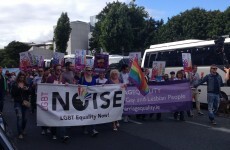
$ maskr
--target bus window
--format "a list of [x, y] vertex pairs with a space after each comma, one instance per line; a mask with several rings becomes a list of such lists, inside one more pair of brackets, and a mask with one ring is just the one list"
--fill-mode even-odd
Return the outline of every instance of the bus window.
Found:
[[144, 68], [148, 68], [149, 66], [149, 61], [150, 53], [146, 53], [144, 61]]
[[152, 68], [152, 62], [155, 61], [156, 61], [157, 53], [151, 53], [148, 61], [148, 65], [147, 68]]

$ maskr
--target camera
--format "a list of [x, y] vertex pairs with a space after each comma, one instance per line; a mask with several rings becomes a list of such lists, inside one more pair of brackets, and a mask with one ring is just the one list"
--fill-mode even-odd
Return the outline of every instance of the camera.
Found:
[[224, 52], [224, 44], [225, 38], [224, 37], [220, 37], [218, 38], [214, 41], [215, 43], [215, 49], [218, 54], [220, 54]]
[[[224, 51], [224, 44], [225, 38], [223, 37], [219, 37], [214, 41], [215, 43], [215, 49], [217, 53], [218, 54], [222, 54], [223, 58], [223, 65], [226, 67], [224, 68], [229, 68], [230, 67], [229, 62]], [[223, 68], [222, 69], [223, 71]]]

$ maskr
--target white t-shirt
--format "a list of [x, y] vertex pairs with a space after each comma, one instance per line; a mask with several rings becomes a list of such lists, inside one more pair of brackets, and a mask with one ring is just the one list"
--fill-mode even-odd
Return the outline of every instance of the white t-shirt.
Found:
[[97, 84], [105, 84], [106, 83], [108, 79], [104, 78], [103, 79], [97, 78], [96, 81]]
[[125, 73], [121, 72], [121, 77], [123, 81], [124, 84], [129, 84], [129, 73]]

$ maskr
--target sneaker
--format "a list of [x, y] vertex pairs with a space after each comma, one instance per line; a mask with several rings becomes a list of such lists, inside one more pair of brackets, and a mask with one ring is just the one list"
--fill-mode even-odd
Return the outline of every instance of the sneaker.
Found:
[[54, 134], [52, 137], [53, 140], [56, 140], [57, 138]]
[[95, 137], [100, 133], [94, 129], [93, 129], [92, 133], [92, 137]]
[[213, 119], [211, 122], [212, 125], [217, 125], [217, 124]]
[[50, 129], [47, 129], [46, 131], [49, 135], [51, 133]]
[[198, 112], [198, 115], [204, 115], [204, 113], [200, 112]]
[[45, 130], [42, 130], [41, 134], [44, 135], [45, 135]]
[[65, 143], [69, 140], [69, 136], [64, 136], [62, 142]]
[[24, 138], [22, 134], [20, 134], [18, 138], [21, 139], [23, 139]]

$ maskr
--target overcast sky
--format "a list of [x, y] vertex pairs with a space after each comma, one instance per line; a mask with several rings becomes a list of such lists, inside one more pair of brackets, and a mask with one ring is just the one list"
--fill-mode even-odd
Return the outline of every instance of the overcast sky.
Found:
[[[57, 21], [60, 16], [62, 12], [67, 12], [70, 19], [70, 21], [74, 21], [78, 20], [88, 22], [90, 21], [90, 17], [97, 14], [106, 6], [106, 2], [111, 2], [114, 0], [0, 0], [0, 48], [7, 46], [9, 42], [14, 41], [12, 40], [23, 42], [41, 42], [53, 39], [53, 26], [56, 25]], [[130, 0], [118, 0], [123, 2], [127, 2]]]
[[[53, 27], [56, 23], [62, 12], [67, 12], [71, 22], [78, 20], [88, 22], [90, 21], [90, 17], [98, 14], [106, 5], [106, 3], [114, 1], [115, 0], [0, 0], [0, 49], [9, 44], [12, 40], [23, 42], [33, 42], [37, 43], [42, 42], [53, 39]], [[162, 18], [167, 21], [167, 18], [177, 14], [187, 9], [190, 9], [194, 7], [199, 7], [204, 8], [208, 10], [219, 10], [224, 11], [229, 5], [230, 0], [136, 0], [136, 3], [140, 6], [144, 6], [151, 16], [156, 19], [160, 19]], [[129, 3], [131, 0], [119, 0], [120, 2], [124, 2]]]

